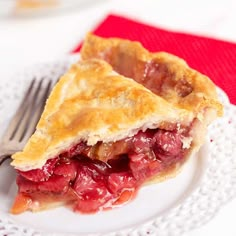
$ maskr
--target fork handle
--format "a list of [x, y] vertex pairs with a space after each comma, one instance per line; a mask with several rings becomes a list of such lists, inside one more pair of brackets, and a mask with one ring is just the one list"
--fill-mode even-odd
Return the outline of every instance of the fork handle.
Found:
[[16, 150], [7, 150], [7, 151], [3, 149], [2, 151], [1, 149], [0, 156], [0, 165], [7, 159], [11, 157], [11, 155], [12, 155], [18, 151]]
[[2, 163], [6, 160], [12, 156], [5, 154], [1, 155], [0, 156], [0, 167]]

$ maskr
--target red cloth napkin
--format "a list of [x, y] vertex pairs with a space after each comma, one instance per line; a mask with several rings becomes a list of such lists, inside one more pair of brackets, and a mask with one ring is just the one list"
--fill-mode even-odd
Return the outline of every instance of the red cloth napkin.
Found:
[[[99, 24], [97, 28], [93, 31], [96, 35], [104, 37], [118, 37], [133, 40], [140, 41], [144, 47], [151, 51], [165, 51], [176, 55], [186, 60], [189, 65], [197, 70], [210, 77], [214, 82], [217, 85], [225, 91], [230, 99], [231, 103], [236, 104], [236, 44], [220, 40], [192, 35], [184, 33], [172, 32], [138, 22], [116, 15], [110, 15], [105, 18], [105, 20]], [[80, 44], [73, 52], [78, 52], [82, 46]]]

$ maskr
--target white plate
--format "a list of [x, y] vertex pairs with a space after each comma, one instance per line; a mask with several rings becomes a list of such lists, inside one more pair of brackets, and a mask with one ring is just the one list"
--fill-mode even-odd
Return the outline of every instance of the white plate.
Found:
[[[120, 208], [91, 215], [86, 215], [76, 214], [65, 208], [60, 208], [34, 214], [29, 212], [15, 216], [9, 214], [8, 211], [11, 205], [17, 190], [15, 183], [15, 177], [14, 170], [6, 163], [0, 167], [0, 194], [1, 198], [0, 211], [0, 235], [16, 235], [27, 236], [56, 235], [109, 235], [118, 236], [128, 235], [132, 236], [141, 235], [180, 235], [205, 223], [214, 216], [221, 206], [232, 198], [236, 196], [236, 160], [233, 156], [236, 152], [236, 139], [231, 138], [235, 136], [236, 130], [236, 107], [229, 104], [227, 96], [219, 89], [219, 96], [225, 106], [225, 114], [223, 118], [216, 121], [209, 128], [209, 135], [208, 140], [199, 153], [194, 156], [190, 160], [184, 167], [180, 174], [175, 178], [159, 184], [143, 187], [134, 201]], [[0, 135], [16, 108], [21, 97], [30, 80], [34, 77], [48, 77], [56, 79], [66, 70], [71, 63], [79, 58], [76, 56], [66, 58], [53, 62], [38, 65], [27, 69], [17, 74], [11, 79], [7, 78], [3, 79], [0, 85], [0, 90], [1, 94], [0, 101]]]

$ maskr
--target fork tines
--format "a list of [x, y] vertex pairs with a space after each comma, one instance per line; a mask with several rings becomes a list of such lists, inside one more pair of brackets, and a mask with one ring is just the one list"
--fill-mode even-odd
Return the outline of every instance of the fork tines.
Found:
[[3, 142], [16, 141], [20, 143], [25, 143], [34, 131], [37, 123], [43, 110], [45, 103], [53, 84], [53, 81], [46, 78], [38, 79], [34, 78], [31, 82], [24, 96], [22, 101], [19, 106], [6, 131], [3, 138]]

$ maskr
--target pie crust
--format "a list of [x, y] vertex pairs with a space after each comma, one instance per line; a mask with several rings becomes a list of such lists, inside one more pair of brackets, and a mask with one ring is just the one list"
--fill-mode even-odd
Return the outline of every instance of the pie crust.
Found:
[[182, 124], [186, 126], [190, 124], [194, 118], [194, 114], [186, 110], [175, 107], [159, 96], [157, 96], [140, 84], [133, 80], [120, 75], [113, 71], [111, 66], [104, 61], [96, 59], [92, 59], [87, 61], [81, 61], [73, 65], [69, 71], [60, 80], [56, 85], [47, 101], [44, 111], [38, 124], [36, 131], [29, 140], [22, 152], [18, 152], [12, 156], [13, 160], [12, 165], [18, 169], [24, 171], [40, 168], [49, 160], [80, 141], [84, 141], [89, 145], [93, 145], [100, 141], [105, 143], [110, 142], [114, 142], [136, 134], [140, 130], [163, 128], [169, 124]]
[[220, 117], [222, 114], [222, 106], [218, 101], [215, 85], [208, 77], [189, 67], [184, 60], [174, 55], [164, 52], [158, 52], [152, 53], [147, 50], [138, 42], [117, 38], [104, 38], [88, 33], [85, 39], [81, 51], [81, 55], [82, 59], [97, 58], [107, 61], [119, 74], [132, 78], [138, 82], [176, 107], [198, 114], [207, 107], [214, 107], [217, 111]]

